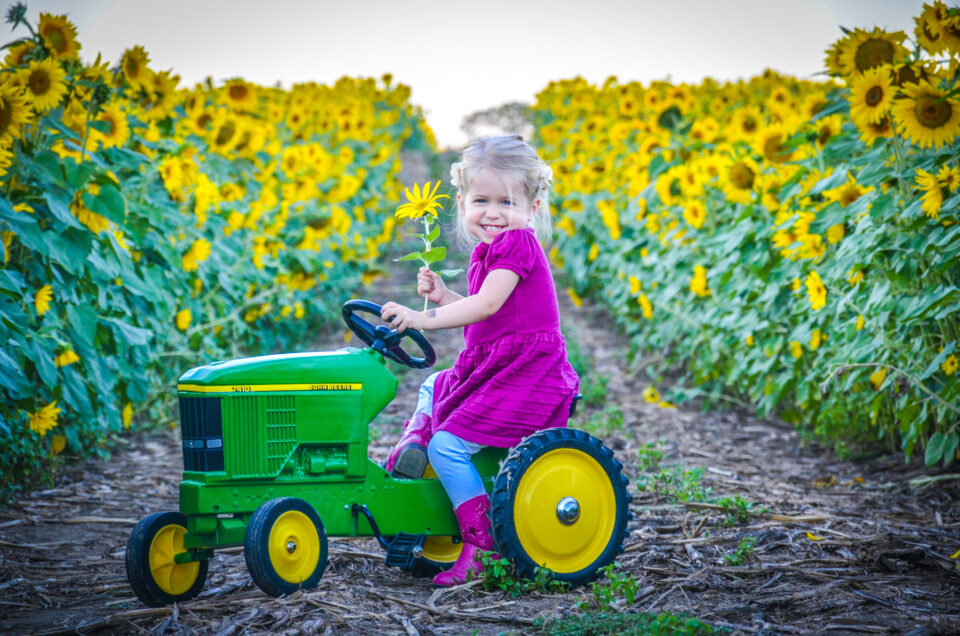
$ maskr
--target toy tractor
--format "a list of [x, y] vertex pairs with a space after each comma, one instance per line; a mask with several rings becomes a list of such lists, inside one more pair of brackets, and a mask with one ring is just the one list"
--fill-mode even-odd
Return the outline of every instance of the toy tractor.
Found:
[[[251, 578], [267, 595], [278, 596], [317, 586], [327, 564], [328, 536], [347, 537], [375, 536], [386, 552], [386, 564], [407, 569], [415, 575], [431, 575], [453, 564], [460, 551], [459, 531], [452, 505], [432, 471], [422, 479], [397, 479], [367, 457], [368, 424], [395, 396], [399, 382], [386, 368], [385, 359], [417, 368], [431, 367], [435, 359], [432, 347], [418, 330], [399, 333], [385, 325], [374, 326], [357, 313], [381, 314], [378, 304], [354, 299], [343, 306], [343, 320], [368, 347], [325, 352], [271, 355], [208, 364], [186, 372], [178, 382], [184, 470], [179, 490], [179, 511], [155, 512], [136, 523], [128, 542], [125, 559], [128, 579], [140, 601], [154, 607], [190, 599], [201, 591], [214, 550], [242, 544]], [[529, 436], [513, 449], [484, 448], [473, 459], [491, 495], [493, 533], [500, 553], [512, 560], [521, 574], [532, 578], [536, 566], [548, 568], [556, 579], [576, 584], [590, 579], [621, 552], [631, 514], [623, 467], [600, 441], [586, 433], [568, 428], [553, 428]], [[411, 357], [401, 345], [408, 337], [421, 348], [422, 357]]]

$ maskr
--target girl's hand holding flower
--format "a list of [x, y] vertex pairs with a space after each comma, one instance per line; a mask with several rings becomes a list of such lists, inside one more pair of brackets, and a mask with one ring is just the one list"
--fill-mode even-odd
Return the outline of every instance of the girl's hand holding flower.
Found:
[[435, 304], [441, 304], [447, 291], [447, 289], [440, 275], [432, 271], [426, 265], [419, 269], [417, 280], [418, 280], [418, 295]]

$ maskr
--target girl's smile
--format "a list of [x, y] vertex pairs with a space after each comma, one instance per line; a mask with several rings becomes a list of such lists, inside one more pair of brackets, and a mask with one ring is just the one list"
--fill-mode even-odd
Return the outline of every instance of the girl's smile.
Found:
[[458, 195], [458, 204], [464, 216], [467, 229], [472, 235], [481, 241], [489, 244], [500, 234], [511, 229], [520, 229], [528, 227], [531, 223], [539, 206], [539, 199], [530, 202], [521, 184], [511, 177], [502, 177], [492, 170], [484, 169], [472, 179], [464, 196]]

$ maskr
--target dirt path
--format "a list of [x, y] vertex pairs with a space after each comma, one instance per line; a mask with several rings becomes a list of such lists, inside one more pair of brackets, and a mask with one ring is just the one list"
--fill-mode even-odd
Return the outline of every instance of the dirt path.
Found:
[[[638, 581], [639, 599], [618, 611], [684, 612], [743, 633], [955, 633], [960, 631], [960, 569], [950, 556], [960, 549], [960, 476], [933, 481], [916, 461], [906, 466], [900, 456], [845, 463], [835, 461], [818, 449], [803, 446], [791, 428], [739, 414], [660, 408], [643, 400], [644, 376], [625, 369], [626, 342], [611, 329], [603, 310], [588, 304], [576, 309], [562, 293], [562, 313], [567, 329], [592, 359], [591, 374], [608, 377], [605, 404], [584, 409], [570, 425], [585, 428], [612, 405], [622, 410], [623, 424], [605, 436], [630, 476], [634, 518], [619, 565]], [[494, 634], [529, 628], [535, 618], [568, 614], [592, 598], [588, 587], [557, 595], [533, 594], [514, 599], [500, 592], [483, 592], [474, 584], [442, 591], [385, 564], [376, 541], [331, 539], [329, 565], [317, 590], [276, 600], [266, 597], [250, 580], [240, 548], [217, 552], [201, 597], [174, 607], [149, 609], [140, 604], [127, 585], [122, 556], [132, 524], [151, 512], [177, 508], [177, 490], [182, 464], [177, 430], [145, 438], [134, 438], [109, 461], [88, 462], [72, 471], [56, 488], [32, 493], [0, 513], [0, 633], [269, 633]], [[687, 470], [686, 494], [708, 500], [672, 503], [668, 494], [637, 490], [639, 451], [659, 439], [660, 468]], [[400, 371], [400, 395], [375, 422], [370, 453], [382, 460], [397, 437], [403, 417], [413, 409], [418, 384], [429, 372]], [[742, 523], [723, 525], [728, 513], [708, 501], [737, 495], [765, 510]], [[401, 276], [376, 282], [366, 295], [372, 300], [413, 300], [410, 281]], [[456, 332], [431, 334], [442, 365], [451, 363], [461, 341]], [[724, 562], [748, 536], [757, 544], [741, 566]], [[343, 332], [330, 333], [318, 350], [342, 346]], [[703, 468], [699, 483], [688, 471]]]

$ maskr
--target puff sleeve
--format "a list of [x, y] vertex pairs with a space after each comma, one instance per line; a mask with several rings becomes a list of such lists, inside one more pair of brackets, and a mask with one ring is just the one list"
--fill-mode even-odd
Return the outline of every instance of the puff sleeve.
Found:
[[487, 271], [491, 271], [495, 269], [507, 269], [513, 271], [522, 279], [526, 277], [538, 261], [537, 256], [542, 250], [533, 229], [528, 228], [507, 231], [497, 238], [490, 246], [486, 259]]

